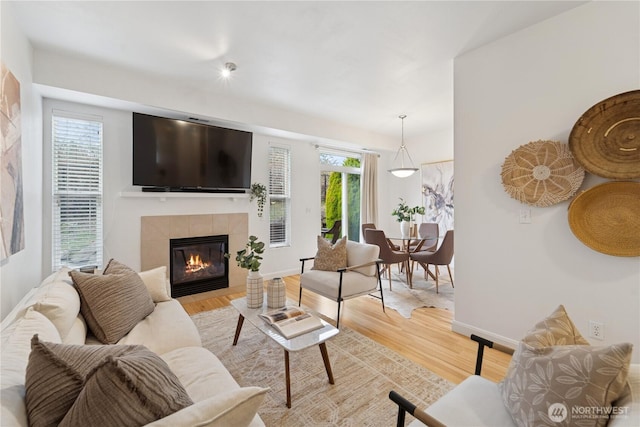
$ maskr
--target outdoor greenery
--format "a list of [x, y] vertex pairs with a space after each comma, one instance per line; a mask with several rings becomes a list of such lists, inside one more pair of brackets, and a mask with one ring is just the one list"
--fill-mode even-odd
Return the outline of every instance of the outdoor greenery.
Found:
[[[238, 251], [235, 259], [239, 267], [247, 269], [251, 271], [259, 271], [259, 270], [263, 257], [260, 255], [264, 253], [265, 245], [263, 242], [258, 241], [258, 237], [251, 235], [244, 249]], [[229, 253], [225, 253], [224, 255], [227, 259], [231, 257]]]
[[415, 206], [411, 208], [407, 205], [403, 198], [399, 198], [400, 202], [397, 208], [392, 211], [392, 215], [395, 216], [398, 222], [406, 221], [410, 221], [414, 219], [415, 214], [425, 215], [425, 207]]
[[[325, 206], [326, 224], [326, 228], [331, 228], [335, 221], [342, 219], [342, 173], [338, 172], [332, 172], [329, 177], [329, 183], [326, 192]], [[347, 235], [353, 239], [359, 237], [360, 219], [360, 207], [359, 203], [360, 199], [360, 176], [356, 174], [348, 174], [347, 190], [348, 192], [347, 196], [348, 210], [349, 214]], [[360, 160], [355, 158], [346, 158], [343, 163], [342, 166], [360, 168]]]

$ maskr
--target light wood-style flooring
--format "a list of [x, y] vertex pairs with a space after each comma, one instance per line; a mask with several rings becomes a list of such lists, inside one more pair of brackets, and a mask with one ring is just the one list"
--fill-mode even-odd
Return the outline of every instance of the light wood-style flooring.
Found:
[[[370, 338], [456, 384], [474, 373], [477, 345], [467, 337], [451, 331], [452, 312], [446, 310], [433, 308], [423, 308], [414, 310], [411, 319], [406, 319], [394, 310], [388, 309], [384, 313], [379, 300], [367, 297], [361, 297], [345, 301], [342, 311], [341, 325], [352, 329]], [[511, 356], [493, 349], [485, 349], [482, 376], [494, 381], [500, 381], [505, 375]], [[181, 303], [189, 315], [230, 305], [232, 299], [243, 297], [243, 292], [196, 301], [185, 301]], [[331, 319], [335, 318], [338, 304], [310, 292], [303, 291], [302, 304]], [[287, 288], [287, 297], [297, 302], [299, 290], [299, 275], [284, 277]]]

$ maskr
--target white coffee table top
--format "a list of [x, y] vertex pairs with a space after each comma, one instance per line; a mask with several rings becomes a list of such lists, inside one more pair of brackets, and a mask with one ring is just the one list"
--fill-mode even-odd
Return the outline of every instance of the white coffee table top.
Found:
[[[288, 339], [281, 335], [263, 319], [258, 315], [274, 309], [267, 307], [266, 303], [267, 299], [265, 294], [265, 302], [261, 308], [253, 309], [247, 308], [245, 296], [231, 301], [231, 305], [236, 308], [241, 315], [254, 326], [264, 333], [284, 348], [285, 350], [294, 352], [308, 348], [322, 343], [339, 333], [339, 330], [319, 317], [315, 312], [306, 308], [303, 309], [319, 318], [323, 325], [323, 327], [295, 337]], [[286, 306], [297, 306], [297, 303], [287, 299]]]

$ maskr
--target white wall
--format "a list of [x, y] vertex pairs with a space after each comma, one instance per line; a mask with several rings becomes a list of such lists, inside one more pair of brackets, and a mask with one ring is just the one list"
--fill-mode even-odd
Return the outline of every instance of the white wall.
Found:
[[23, 180], [25, 249], [0, 262], [0, 317], [4, 318], [30, 288], [38, 284], [41, 279], [42, 237], [42, 146], [41, 101], [39, 95], [34, 92], [32, 85], [32, 47], [16, 24], [11, 5], [0, 1], [0, 18], [1, 60], [20, 82], [21, 96], [22, 152], [22, 176]]
[[[568, 202], [545, 208], [531, 208], [532, 224], [518, 224], [519, 209], [528, 207], [508, 197], [501, 186], [500, 169], [505, 157], [518, 146], [541, 138], [566, 142], [576, 120], [591, 106], [609, 96], [640, 88], [640, 4], [636, 2], [592, 2], [459, 57], [455, 62], [455, 144], [456, 300], [454, 329], [461, 331], [486, 331], [499, 341], [517, 340], [536, 322], [547, 315], [559, 304], [564, 304], [579, 330], [586, 336], [589, 319], [605, 323], [605, 341], [589, 340], [595, 344], [630, 342], [636, 346], [633, 359], [640, 362], [640, 259], [609, 256], [591, 250], [574, 237], [567, 223]], [[589, 175], [582, 188], [586, 189], [603, 180]]]
[[[393, 159], [396, 153], [385, 153], [380, 160], [380, 172], [384, 190], [380, 192], [385, 199], [383, 207], [379, 215], [380, 217], [379, 226], [385, 230], [394, 230], [398, 236], [400, 232], [399, 224], [391, 214], [392, 210], [399, 204], [399, 198], [403, 198], [409, 206], [424, 206], [424, 199], [421, 192], [422, 184], [422, 178], [420, 170], [408, 178], [398, 178], [390, 174], [387, 170], [391, 168]], [[450, 128], [405, 140], [405, 144], [415, 166], [421, 169], [422, 164], [453, 160], [453, 128]], [[421, 216], [417, 216], [416, 222], [422, 222]], [[398, 147], [400, 144], [400, 137], [398, 137]], [[453, 97], [453, 90], [450, 95]]]
[[[132, 193], [132, 131], [131, 112], [49, 99], [44, 99], [44, 127], [49, 129], [52, 110], [61, 110], [77, 114], [100, 116], [104, 123], [104, 259], [116, 258], [135, 269], [140, 269], [140, 220], [142, 216], [203, 214], [249, 212], [249, 232], [267, 242], [269, 235], [268, 206], [267, 214], [259, 219], [255, 202], [250, 203], [248, 198], [216, 194], [206, 198], [199, 194], [191, 198], [177, 197], [172, 199], [171, 194], [163, 200], [160, 195], [154, 198], [142, 197], [123, 197], [121, 193]], [[320, 208], [319, 191], [320, 185], [318, 151], [309, 143], [253, 134], [252, 181], [268, 182], [268, 147], [272, 144], [289, 147], [292, 154], [292, 202], [291, 247], [267, 249], [262, 269], [263, 275], [272, 276], [296, 273], [299, 268], [299, 258], [315, 254], [315, 235], [319, 233], [320, 221]], [[45, 185], [46, 229], [51, 229], [50, 195], [50, 182]], [[50, 272], [50, 237], [45, 235], [43, 269]], [[50, 136], [47, 132], [44, 137], [45, 159], [50, 159]], [[50, 174], [49, 162], [45, 162], [45, 174]], [[230, 248], [234, 251], [242, 248]]]

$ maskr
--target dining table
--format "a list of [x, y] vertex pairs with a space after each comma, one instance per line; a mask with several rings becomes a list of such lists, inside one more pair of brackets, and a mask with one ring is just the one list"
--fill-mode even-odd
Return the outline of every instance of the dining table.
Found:
[[[400, 243], [400, 250], [406, 251], [411, 258], [411, 254], [422, 250], [423, 247], [430, 248], [438, 243], [438, 237], [402, 236], [391, 235], [387, 237], [389, 241], [396, 241]], [[412, 288], [413, 263], [410, 259], [409, 265], [410, 269], [409, 274], [409, 287]], [[432, 276], [430, 272], [427, 272]]]

